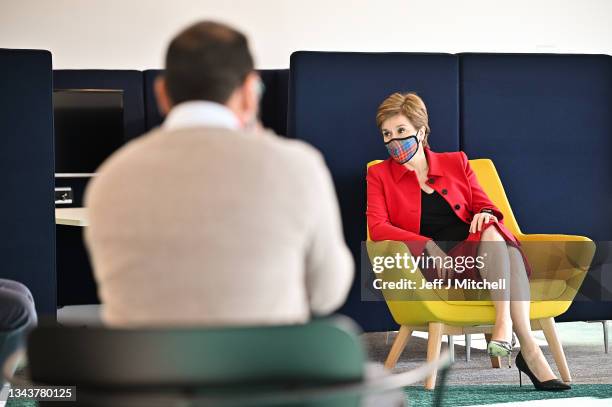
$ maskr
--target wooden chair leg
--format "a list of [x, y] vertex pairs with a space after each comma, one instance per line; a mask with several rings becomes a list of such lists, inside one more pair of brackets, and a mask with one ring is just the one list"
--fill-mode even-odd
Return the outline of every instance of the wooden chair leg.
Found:
[[384, 365], [388, 369], [392, 370], [395, 366], [401, 354], [405, 348], [411, 336], [412, 332], [407, 326], [402, 325], [397, 335], [396, 336]]
[[[490, 357], [492, 366], [494, 368], [500, 368], [501, 366], [501, 361], [500, 357]], [[492, 334], [485, 334], [485, 339], [487, 344], [487, 346], [492, 337]]]
[[[427, 362], [430, 363], [438, 359], [440, 355], [442, 336], [443, 334], [444, 324], [439, 322], [429, 322], [428, 327], [428, 334], [427, 357]], [[433, 390], [435, 387], [436, 379], [437, 375], [437, 371], [435, 371], [425, 380], [425, 390]]]
[[562, 380], [567, 383], [571, 382], [571, 377], [564, 352], [556, 330], [554, 319], [550, 318], [540, 319], [539, 322], [549, 346], [551, 352], [554, 358]]

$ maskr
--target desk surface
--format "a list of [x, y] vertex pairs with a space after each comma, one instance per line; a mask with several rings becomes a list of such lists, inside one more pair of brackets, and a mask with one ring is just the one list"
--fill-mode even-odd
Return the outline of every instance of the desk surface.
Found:
[[82, 207], [73, 207], [71, 208], [56, 208], [55, 211], [56, 222], [54, 222], [58, 225], [63, 225], [83, 227], [88, 226], [88, 218], [87, 209]]

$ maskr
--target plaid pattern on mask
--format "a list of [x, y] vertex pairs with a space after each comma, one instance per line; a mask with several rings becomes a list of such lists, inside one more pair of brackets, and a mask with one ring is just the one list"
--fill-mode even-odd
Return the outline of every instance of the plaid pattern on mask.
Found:
[[402, 164], [408, 161], [416, 154], [418, 147], [418, 141], [416, 136], [410, 136], [405, 138], [399, 139], [393, 139], [386, 143], [386, 146], [391, 157], [398, 163]]

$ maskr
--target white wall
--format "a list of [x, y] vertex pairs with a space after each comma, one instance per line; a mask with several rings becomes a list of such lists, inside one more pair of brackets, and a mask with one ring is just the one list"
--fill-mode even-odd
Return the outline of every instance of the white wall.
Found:
[[516, 0], [510, 1], [488, 0], [378, 0], [169, 0], [0, 0], [0, 47], [50, 49], [53, 54], [55, 68], [72, 68], [141, 69], [162, 67], [165, 48], [170, 38], [186, 25], [200, 19], [215, 19], [229, 23], [248, 34], [259, 68], [288, 68], [290, 53], [296, 50], [332, 50], [355, 51], [502, 52], [612, 53], [612, 0]]

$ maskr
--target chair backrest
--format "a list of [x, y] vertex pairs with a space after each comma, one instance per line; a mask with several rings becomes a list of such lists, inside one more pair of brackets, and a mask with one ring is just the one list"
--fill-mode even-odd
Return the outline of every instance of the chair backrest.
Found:
[[[504, 215], [504, 224], [512, 233], [518, 236], [522, 233], [511, 208], [502, 183], [493, 162], [489, 159], [475, 159], [469, 161], [470, 165], [476, 176], [481, 186], [491, 200]], [[368, 162], [367, 167], [380, 163], [383, 160], [375, 160]], [[369, 241], [369, 229], [366, 234]]]
[[470, 165], [476, 176], [481, 186], [487, 195], [491, 200], [504, 215], [503, 223], [514, 235], [521, 235], [522, 233], [512, 210], [500, 178], [492, 160], [488, 159], [475, 159], [469, 161]]
[[362, 380], [366, 354], [357, 335], [356, 325], [346, 317], [335, 317], [313, 321], [304, 325], [257, 327], [154, 329], [120, 329], [65, 327], [39, 327], [29, 335], [27, 352], [32, 381], [36, 383], [74, 385], [86, 388], [119, 388], [186, 389], [245, 388], [262, 385], [271, 386], [303, 385], [311, 383], [342, 383]]

